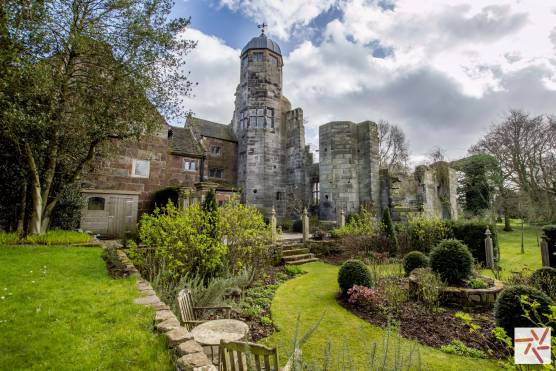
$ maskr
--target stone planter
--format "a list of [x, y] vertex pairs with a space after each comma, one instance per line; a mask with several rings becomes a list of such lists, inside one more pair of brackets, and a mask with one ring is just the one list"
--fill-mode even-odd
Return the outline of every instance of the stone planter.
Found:
[[[482, 289], [476, 289], [460, 287], [447, 287], [442, 290], [441, 299], [442, 304], [449, 307], [464, 308], [492, 308], [499, 293], [503, 290], [504, 286], [502, 282], [494, 279], [494, 286]], [[412, 273], [409, 277], [409, 285], [410, 293], [415, 293], [419, 287], [419, 283], [416, 277]]]

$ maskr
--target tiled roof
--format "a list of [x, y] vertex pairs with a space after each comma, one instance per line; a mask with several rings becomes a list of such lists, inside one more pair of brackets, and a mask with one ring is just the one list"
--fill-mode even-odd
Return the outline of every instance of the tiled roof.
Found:
[[237, 142], [237, 140], [234, 134], [230, 125], [225, 125], [201, 119], [190, 116], [187, 119], [186, 126], [191, 128], [197, 135], [230, 141]]
[[175, 154], [189, 156], [197, 157], [201, 157], [204, 155], [204, 151], [202, 147], [196, 139], [192, 132], [190, 128], [186, 127], [184, 128], [172, 126], [168, 129], [172, 131], [172, 136], [169, 135], [169, 141], [170, 151]]
[[241, 51], [242, 56], [245, 52], [251, 49], [268, 49], [280, 55], [281, 55], [281, 51], [279, 46], [276, 42], [269, 38], [265, 34], [261, 34], [260, 36], [252, 38]]

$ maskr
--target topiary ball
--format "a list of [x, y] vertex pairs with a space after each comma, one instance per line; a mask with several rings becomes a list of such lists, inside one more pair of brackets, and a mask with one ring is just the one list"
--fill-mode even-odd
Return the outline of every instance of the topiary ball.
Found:
[[543, 292], [549, 296], [553, 299], [556, 299], [556, 269], [552, 267], [543, 267], [533, 272], [530, 278], [531, 285], [536, 288]]
[[473, 258], [467, 246], [460, 241], [453, 239], [448, 239], [440, 242], [430, 253], [430, 265], [432, 270], [440, 275], [441, 279], [450, 284], [458, 283], [470, 276], [472, 272]]
[[[497, 326], [504, 328], [508, 335], [513, 338], [514, 332], [514, 328], [519, 327], [537, 327], [537, 324], [524, 317], [525, 309], [531, 308], [524, 308], [520, 301], [521, 295], [527, 295], [530, 302], [537, 301], [540, 305], [536, 312], [542, 320], [546, 320], [545, 314], [550, 313], [549, 305], [554, 305], [554, 302], [544, 293], [532, 287], [518, 285], [504, 289], [499, 295], [495, 303], [494, 312]], [[533, 314], [530, 315], [535, 318]]]
[[419, 268], [425, 268], [429, 266], [429, 260], [427, 256], [423, 253], [419, 251], [412, 251], [404, 256], [403, 261], [403, 265], [406, 275], [409, 275], [414, 269]]
[[342, 294], [346, 296], [347, 291], [355, 285], [363, 286], [371, 288], [373, 285], [371, 274], [366, 265], [362, 261], [358, 260], [348, 260], [342, 264], [338, 274], [338, 281]]

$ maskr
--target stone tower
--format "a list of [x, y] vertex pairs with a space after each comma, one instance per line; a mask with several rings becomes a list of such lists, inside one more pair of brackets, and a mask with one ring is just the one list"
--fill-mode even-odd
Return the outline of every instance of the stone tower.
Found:
[[273, 207], [280, 217], [291, 213], [293, 208], [305, 202], [305, 173], [304, 154], [305, 146], [303, 112], [300, 108], [291, 111], [291, 104], [282, 94], [282, 75], [283, 61], [280, 48], [277, 43], [266, 36], [264, 32], [250, 40], [241, 52], [240, 82], [236, 90], [235, 108], [232, 126], [238, 141], [238, 184], [242, 191], [242, 202], [256, 206], [268, 217]]

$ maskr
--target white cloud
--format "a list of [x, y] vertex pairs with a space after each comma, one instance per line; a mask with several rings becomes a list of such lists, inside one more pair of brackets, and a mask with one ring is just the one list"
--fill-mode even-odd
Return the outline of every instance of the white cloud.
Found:
[[277, 37], [283, 40], [288, 40], [294, 28], [306, 26], [315, 18], [322, 13], [330, 9], [338, 0], [220, 0], [220, 5], [225, 6], [235, 11], [238, 11], [260, 23], [264, 22], [269, 25], [268, 33]]
[[199, 84], [193, 88], [193, 96], [182, 99], [185, 110], [191, 110], [195, 116], [226, 124], [230, 122], [232, 116], [235, 90], [239, 80], [240, 63], [239, 58], [240, 51], [227, 46], [223, 40], [205, 34], [195, 29], [187, 29], [184, 34], [185, 38], [198, 41], [197, 47], [191, 53], [188, 58], [188, 64], [182, 67], [186, 70], [191, 72], [191, 80]]
[[[340, 2], [344, 16], [330, 22], [322, 31], [322, 43], [303, 42], [285, 56], [283, 91], [295, 107], [302, 107], [308, 120], [307, 141], [316, 145], [318, 126], [332, 120], [349, 120], [354, 121], [386, 119], [401, 126], [407, 133], [411, 146], [412, 158], [419, 159], [436, 146], [446, 149], [449, 157], [454, 158], [463, 155], [471, 144], [475, 143], [493, 121], [497, 121], [509, 108], [522, 108], [533, 113], [553, 112], [556, 99], [556, 59], [553, 54], [556, 47], [556, 14], [545, 0], [516, 1], [512, 0], [397, 0], [393, 8], [381, 7], [376, 0], [348, 0]], [[199, 116], [225, 123], [231, 120], [235, 89], [239, 80], [239, 51], [229, 47], [222, 41], [190, 29], [190, 38], [200, 40], [186, 67], [200, 86], [194, 89], [195, 97], [184, 102]], [[268, 23], [273, 19], [278, 34], [286, 35], [294, 28], [306, 24], [328, 8], [335, 1], [325, 1], [219, 0], [225, 5]], [[388, 51], [385, 58], [372, 57], [377, 45]]]

